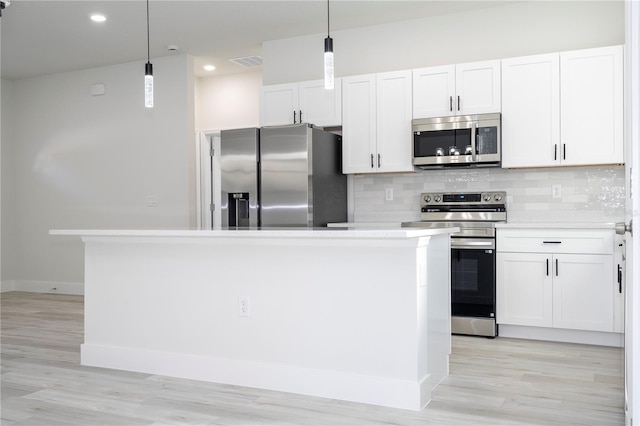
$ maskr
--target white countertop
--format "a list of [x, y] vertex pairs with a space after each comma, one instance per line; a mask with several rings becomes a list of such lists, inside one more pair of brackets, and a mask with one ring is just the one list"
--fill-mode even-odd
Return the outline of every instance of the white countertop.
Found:
[[615, 228], [615, 223], [603, 223], [599, 222], [587, 223], [560, 223], [556, 222], [552, 223], [539, 223], [496, 223], [495, 227], [498, 229], [502, 228], [507, 229], [613, 229]]
[[359, 226], [355, 228], [344, 229], [340, 228], [263, 229], [259, 230], [98, 230], [54, 229], [49, 231], [49, 235], [62, 236], [101, 237], [179, 237], [202, 238], [324, 238], [330, 239], [335, 238], [358, 238], [362, 239], [369, 238], [414, 238], [452, 233], [457, 232], [460, 228], [438, 228], [432, 229], [410, 228], [394, 228], [364, 227]]

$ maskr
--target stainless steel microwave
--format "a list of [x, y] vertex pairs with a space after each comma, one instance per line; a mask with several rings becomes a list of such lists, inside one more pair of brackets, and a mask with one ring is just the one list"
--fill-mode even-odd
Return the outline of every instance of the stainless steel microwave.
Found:
[[501, 163], [501, 115], [497, 113], [485, 114], [418, 119], [412, 120], [413, 140], [413, 165], [423, 169], [456, 166], [499, 167]]

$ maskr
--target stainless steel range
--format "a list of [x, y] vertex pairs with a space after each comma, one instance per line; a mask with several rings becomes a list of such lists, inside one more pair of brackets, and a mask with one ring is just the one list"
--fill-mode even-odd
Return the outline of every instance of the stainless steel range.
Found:
[[460, 231], [451, 235], [452, 333], [459, 334], [496, 337], [498, 333], [495, 317], [496, 307], [496, 280], [495, 223], [506, 221], [506, 193], [501, 191], [476, 193], [422, 193], [421, 198], [421, 212], [420, 221], [402, 223], [406, 227], [459, 227]]

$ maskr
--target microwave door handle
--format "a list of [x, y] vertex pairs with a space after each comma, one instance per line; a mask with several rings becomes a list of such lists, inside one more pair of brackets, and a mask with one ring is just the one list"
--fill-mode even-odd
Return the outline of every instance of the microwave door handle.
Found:
[[472, 160], [475, 164], [476, 160], [476, 143], [477, 127], [477, 123], [473, 122], [475, 123], [472, 123], [471, 134], [472, 157]]

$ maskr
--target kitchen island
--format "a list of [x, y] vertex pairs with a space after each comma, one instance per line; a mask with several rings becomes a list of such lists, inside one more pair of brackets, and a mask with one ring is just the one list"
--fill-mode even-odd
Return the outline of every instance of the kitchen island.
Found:
[[333, 398], [420, 411], [430, 400], [431, 391], [447, 376], [450, 347], [450, 234], [458, 228], [435, 229], [366, 229], [194, 231], [72, 230], [51, 230], [52, 235], [81, 237], [85, 245], [85, 335], [81, 350], [82, 364]]

